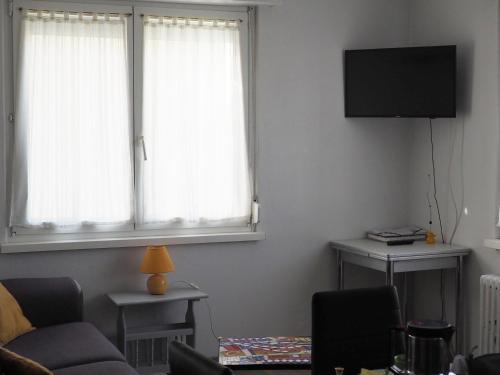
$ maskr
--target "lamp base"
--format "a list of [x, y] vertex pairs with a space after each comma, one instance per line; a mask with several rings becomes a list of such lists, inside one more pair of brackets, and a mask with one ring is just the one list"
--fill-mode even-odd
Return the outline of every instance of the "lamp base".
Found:
[[168, 287], [168, 282], [166, 278], [163, 274], [156, 273], [149, 277], [147, 281], [147, 288], [150, 294], [155, 295], [164, 295]]

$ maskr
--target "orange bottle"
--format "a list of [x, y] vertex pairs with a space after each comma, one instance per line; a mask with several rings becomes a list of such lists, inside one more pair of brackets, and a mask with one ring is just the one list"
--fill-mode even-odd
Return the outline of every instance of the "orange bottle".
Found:
[[429, 230], [426, 234], [426, 243], [430, 245], [432, 245], [436, 243], [436, 236], [433, 232]]

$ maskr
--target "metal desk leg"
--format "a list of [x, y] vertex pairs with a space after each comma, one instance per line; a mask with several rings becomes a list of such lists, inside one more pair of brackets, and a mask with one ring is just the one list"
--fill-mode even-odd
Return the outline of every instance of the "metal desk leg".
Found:
[[405, 327], [408, 320], [408, 285], [407, 274], [405, 271], [403, 274], [403, 295], [404, 293], [403, 299], [404, 303], [403, 312], [403, 323]]
[[342, 259], [342, 255], [340, 250], [337, 250], [337, 280], [337, 289], [339, 290], [343, 290], [344, 288], [344, 263]]
[[463, 257], [458, 255], [457, 259], [456, 274], [456, 304], [455, 319], [456, 331], [455, 335], [456, 345], [456, 353], [464, 354], [463, 346], [462, 313], [461, 315], [462, 303], [463, 274]]
[[189, 299], [185, 319], [186, 323], [191, 327], [193, 331], [192, 335], [190, 335], [186, 336], [186, 343], [193, 348], [195, 348], [196, 342], [195, 338], [196, 332], [196, 325], [193, 306], [193, 301]]
[[118, 348], [125, 358], [127, 358], [126, 336], [126, 332], [125, 309], [124, 307], [119, 307], [118, 313], [117, 324], [117, 344]]
[[386, 285], [394, 285], [394, 267], [393, 262], [389, 261], [387, 261], [386, 264]]

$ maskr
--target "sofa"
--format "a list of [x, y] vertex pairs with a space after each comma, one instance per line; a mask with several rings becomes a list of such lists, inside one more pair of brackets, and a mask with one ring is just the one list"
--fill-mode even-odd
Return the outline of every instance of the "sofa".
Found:
[[125, 359], [115, 346], [110, 342], [91, 324], [83, 321], [83, 296], [81, 288], [77, 282], [69, 278], [27, 278], [1, 280], [6, 289], [13, 295], [21, 307], [24, 314], [36, 329], [13, 340], [4, 346], [9, 350], [36, 361], [52, 371], [56, 375], [138, 375], [136, 371], [126, 363]]

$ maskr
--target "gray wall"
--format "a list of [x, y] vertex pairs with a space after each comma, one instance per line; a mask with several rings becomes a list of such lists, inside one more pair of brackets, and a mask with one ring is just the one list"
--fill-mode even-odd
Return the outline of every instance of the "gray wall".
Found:
[[[458, 199], [464, 192], [464, 202], [469, 212], [469, 216], [464, 216], [454, 242], [470, 246], [475, 250], [466, 263], [466, 295], [465, 308], [469, 347], [478, 343], [479, 275], [487, 273], [500, 273], [500, 258], [498, 252], [482, 247], [483, 238], [495, 238], [495, 223], [497, 203], [499, 134], [498, 59], [498, 0], [413, 0], [410, 4], [410, 39], [413, 45], [446, 44], [458, 44], [458, 118], [451, 120], [435, 120], [436, 158], [440, 199], [449, 235], [456, 219], [451, 199], [450, 182]], [[410, 192], [409, 196], [411, 221], [423, 225], [428, 222], [425, 195], [427, 187], [427, 174], [431, 168], [428, 124], [423, 120], [417, 120], [412, 126], [412, 141], [409, 172]], [[416, 313], [421, 316], [431, 316], [439, 313], [438, 290], [431, 285], [437, 285], [439, 273], [428, 273], [416, 278]], [[452, 302], [453, 281], [450, 274], [447, 279], [448, 301]], [[461, 187], [461, 172], [460, 153], [463, 137], [463, 166], [464, 188]], [[448, 310], [449, 314], [453, 312], [451, 304]]]
[[[407, 45], [408, 39], [408, 2], [399, 0], [285, 0], [283, 5], [272, 8], [262, 7], [259, 12], [258, 41], [257, 117], [259, 126], [259, 194], [262, 205], [262, 228], [267, 234], [267, 240], [251, 243], [175, 246], [170, 249], [178, 270], [169, 279], [194, 281], [210, 294], [217, 334], [227, 336], [306, 335], [310, 328], [310, 299], [314, 291], [332, 288], [335, 274], [333, 254], [326, 248], [329, 240], [361, 236], [366, 228], [407, 223], [409, 129], [405, 120], [344, 119], [343, 112], [342, 51], [346, 48]], [[47, 276], [70, 275], [80, 282], [85, 292], [86, 317], [110, 336], [114, 335], [115, 310], [103, 295], [108, 292], [143, 287], [145, 277], [137, 272], [144, 249], [138, 248], [0, 255], [0, 277]], [[209, 335], [207, 311], [202, 304], [199, 309], [200, 347], [206, 353], [215, 354], [215, 342]], [[383, 281], [381, 276], [350, 267], [350, 286]]]

